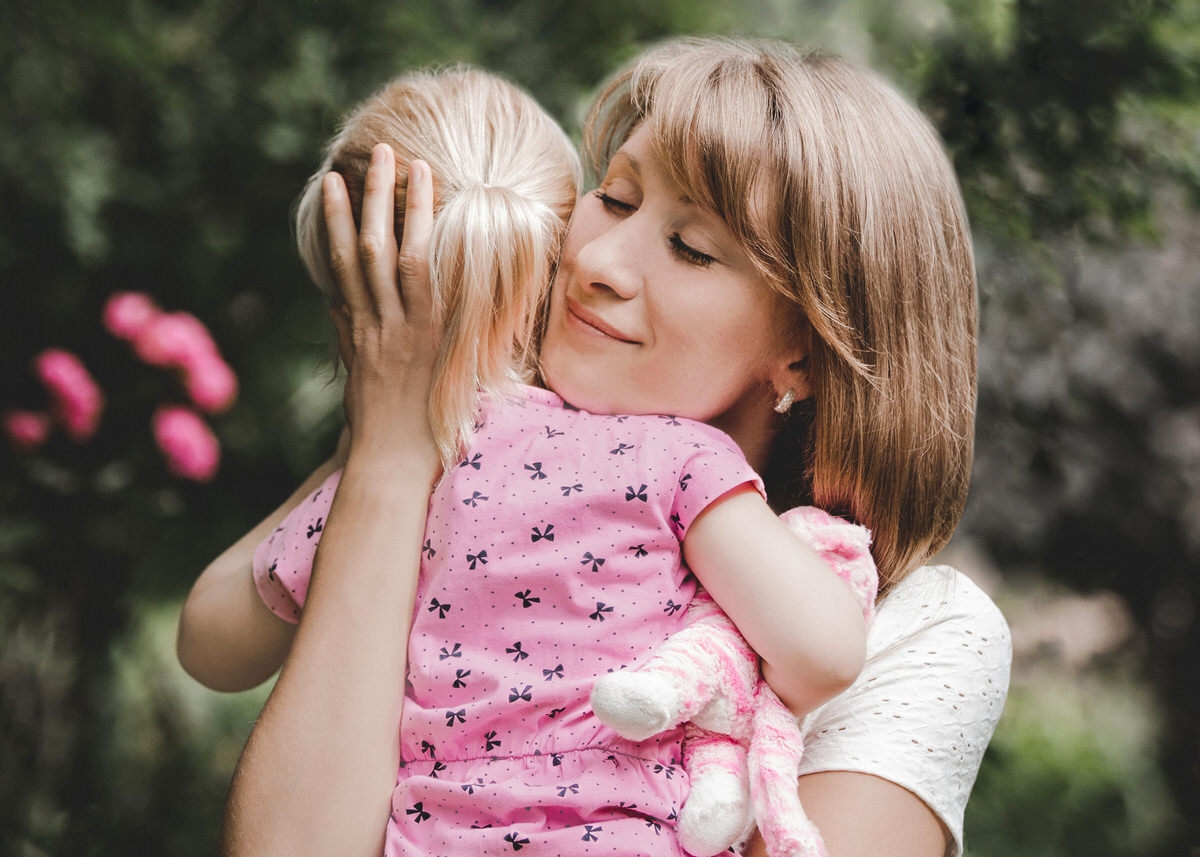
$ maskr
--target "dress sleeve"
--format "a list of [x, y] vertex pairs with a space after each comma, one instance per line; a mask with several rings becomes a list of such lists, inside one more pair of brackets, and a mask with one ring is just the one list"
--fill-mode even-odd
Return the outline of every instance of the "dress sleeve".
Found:
[[252, 573], [258, 591], [265, 605], [278, 616], [288, 622], [297, 623], [306, 598], [317, 547], [341, 474], [340, 469], [329, 477], [288, 515], [275, 531], [258, 545], [253, 556]]
[[765, 500], [766, 493], [761, 478], [745, 459], [740, 450], [728, 436], [716, 429], [702, 424], [693, 425], [694, 437], [683, 445], [688, 451], [678, 471], [678, 481], [670, 513], [670, 519], [676, 535], [682, 541], [691, 525], [704, 509], [725, 494], [743, 484], [751, 484]]
[[948, 567], [926, 567], [915, 571], [881, 601], [868, 636], [868, 658], [862, 674], [847, 691], [810, 714], [801, 723], [806, 745], [799, 773], [846, 771], [868, 773], [896, 783], [922, 799], [942, 820], [954, 839], [948, 854], [957, 857], [962, 853], [964, 811], [984, 753], [999, 720], [1007, 694], [1011, 661], [1011, 639], [1006, 621], [989, 597], [964, 575]]

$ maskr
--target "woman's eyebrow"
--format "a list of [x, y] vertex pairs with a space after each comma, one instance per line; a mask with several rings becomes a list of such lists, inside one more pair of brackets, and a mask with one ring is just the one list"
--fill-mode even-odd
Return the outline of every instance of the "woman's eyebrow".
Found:
[[[614, 154], [611, 160], [614, 161], [620, 158], [626, 162], [632, 173], [640, 179], [642, 175], [641, 165], [637, 158], [628, 152], [622, 149], [618, 149]], [[690, 206], [696, 206], [697, 204], [695, 200], [686, 194], [680, 194], [677, 198], [682, 204]]]
[[630, 153], [619, 148], [614, 154], [612, 160], [620, 158], [628, 162], [629, 167], [634, 174], [641, 177], [641, 169], [639, 161]]

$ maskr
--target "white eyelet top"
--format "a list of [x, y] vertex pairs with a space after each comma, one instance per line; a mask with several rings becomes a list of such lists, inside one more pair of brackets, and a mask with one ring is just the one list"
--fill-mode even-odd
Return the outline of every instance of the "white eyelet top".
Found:
[[954, 839], [946, 853], [954, 857], [962, 854], [964, 810], [985, 750], [1000, 717], [1008, 690], [1012, 646], [1008, 625], [991, 599], [965, 575], [948, 566], [925, 566], [905, 577], [878, 605], [867, 639], [867, 660], [861, 675], [847, 691], [808, 715], [801, 723], [806, 745], [800, 774], [840, 770], [869, 773], [900, 785], [922, 799], [944, 823]]

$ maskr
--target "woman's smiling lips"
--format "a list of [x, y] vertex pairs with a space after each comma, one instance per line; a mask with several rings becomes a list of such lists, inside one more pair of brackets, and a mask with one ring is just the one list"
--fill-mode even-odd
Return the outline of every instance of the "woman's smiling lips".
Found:
[[637, 340], [632, 339], [587, 310], [574, 300], [568, 297], [565, 301], [567, 313], [569, 318], [593, 332], [598, 333], [610, 339], [629, 344], [639, 344]]

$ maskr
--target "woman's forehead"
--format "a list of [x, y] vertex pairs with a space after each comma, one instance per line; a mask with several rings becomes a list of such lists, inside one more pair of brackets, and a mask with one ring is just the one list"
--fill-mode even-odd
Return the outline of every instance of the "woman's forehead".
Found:
[[648, 117], [645, 152], [641, 168], [652, 162], [682, 199], [719, 217], [744, 244], [776, 217], [782, 196], [781, 188], [789, 183], [785, 170], [768, 146], [758, 139], [747, 139], [745, 135], [699, 135], [661, 124]]

